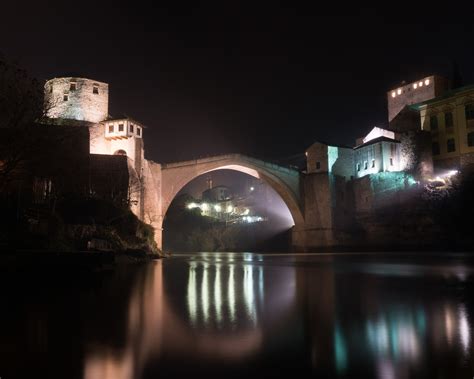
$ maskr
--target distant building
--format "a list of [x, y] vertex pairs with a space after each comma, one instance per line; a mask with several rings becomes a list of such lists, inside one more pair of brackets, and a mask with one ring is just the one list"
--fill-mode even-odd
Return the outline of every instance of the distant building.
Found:
[[465, 167], [474, 163], [474, 84], [446, 92], [441, 96], [421, 102], [411, 107], [419, 112], [421, 129], [427, 131], [431, 134], [432, 144], [432, 155], [435, 167], [439, 169], [460, 169]]
[[450, 83], [448, 79], [437, 75], [432, 75], [408, 84], [404, 83], [402, 85], [392, 89], [387, 92], [388, 118], [389, 122], [404, 108], [408, 105], [416, 104], [425, 101], [429, 100], [442, 95], [450, 89]]

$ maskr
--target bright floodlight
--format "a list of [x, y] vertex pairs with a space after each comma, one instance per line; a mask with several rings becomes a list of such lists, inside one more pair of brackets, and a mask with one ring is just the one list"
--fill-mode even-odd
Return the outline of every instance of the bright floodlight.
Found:
[[254, 191], [255, 188], [252, 186], [251, 188], [250, 186], [250, 191]]
[[232, 205], [228, 205], [227, 208], [227, 213], [231, 213], [233, 210], [233, 206]]
[[201, 204], [201, 208], [203, 211], [207, 211], [209, 209], [209, 205], [207, 203], [203, 203]]
[[244, 213], [242, 214], [247, 215], [249, 214], [249, 209], [245, 209]]
[[215, 206], [214, 204], [214, 208], [216, 212], [221, 212], [222, 209], [221, 206], [216, 204]]
[[188, 204], [187, 207], [189, 209], [193, 209], [198, 207], [198, 204], [197, 204], [193, 202], [192, 202]]

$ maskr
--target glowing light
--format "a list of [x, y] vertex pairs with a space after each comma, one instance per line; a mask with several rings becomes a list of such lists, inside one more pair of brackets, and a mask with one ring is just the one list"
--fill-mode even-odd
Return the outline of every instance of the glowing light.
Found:
[[196, 284], [196, 273], [195, 268], [192, 264], [189, 269], [188, 285], [187, 290], [187, 302], [189, 315], [192, 323], [195, 324], [197, 320], [197, 296], [196, 289], [197, 291]]
[[216, 204], [215, 206], [214, 204], [214, 208], [216, 212], [220, 212], [222, 211], [222, 207], [221, 206]]
[[190, 202], [187, 206], [188, 209], [194, 209], [198, 207], [199, 207], [199, 205], [193, 202], [191, 204]]
[[470, 339], [470, 332], [469, 325], [467, 317], [467, 313], [464, 305], [461, 305], [458, 310], [458, 321], [459, 325], [458, 330], [461, 342], [463, 348], [466, 353], [469, 351]]
[[399, 90], [398, 88], [397, 93], [399, 96], [402, 92], [402, 90], [400, 89]]
[[221, 267], [220, 265], [216, 265], [216, 272], [214, 284], [214, 301], [216, 317], [218, 322], [219, 326], [222, 319], [222, 299], [221, 280], [220, 275]]
[[414, 90], [415, 89], [418, 87], [417, 83], [414, 83], [413, 86]]
[[423, 86], [423, 82], [421, 81], [418, 83], [419, 87]]
[[227, 213], [232, 213], [233, 211], [233, 206], [232, 205], [228, 205], [226, 211], [227, 209]]
[[204, 212], [205, 211], [209, 210], [209, 205], [207, 203], [203, 203], [201, 204], [201, 208]]
[[430, 81], [431, 80], [427, 79], [426, 78], [425, 83], [426, 86], [429, 85]]
[[244, 268], [244, 280], [243, 287], [244, 299], [248, 316], [251, 321], [256, 321], [255, 306], [254, 300], [253, 275], [253, 266], [245, 265]]
[[252, 186], [251, 188], [250, 186], [250, 191], [254, 191], [255, 188]]
[[229, 274], [228, 285], [228, 300], [229, 314], [231, 321], [235, 321], [235, 286], [234, 271], [234, 267], [232, 264], [229, 269], [230, 270]]
[[206, 263], [203, 268], [203, 273], [201, 285], [201, 298], [202, 312], [204, 320], [204, 323], [207, 324], [209, 320], [209, 296], [208, 275], [208, 266]]
[[393, 99], [396, 95], [396, 93], [394, 90], [392, 93], [392, 94]]
[[245, 209], [244, 213], [242, 214], [244, 215], [248, 215], [250, 211], [248, 210], [250, 209]]

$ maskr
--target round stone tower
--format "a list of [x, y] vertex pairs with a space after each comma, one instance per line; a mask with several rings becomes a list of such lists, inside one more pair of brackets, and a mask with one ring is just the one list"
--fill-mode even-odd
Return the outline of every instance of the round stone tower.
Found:
[[108, 117], [108, 84], [85, 78], [68, 76], [48, 80], [45, 85], [45, 99], [46, 113], [48, 117], [58, 119], [69, 119], [97, 123], [104, 120]]

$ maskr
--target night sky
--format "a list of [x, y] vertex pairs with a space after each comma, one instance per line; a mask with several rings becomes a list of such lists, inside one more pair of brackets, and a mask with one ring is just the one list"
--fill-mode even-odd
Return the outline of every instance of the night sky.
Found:
[[128, 5], [62, 2], [57, 4], [41, 2], [29, 6], [19, 1], [2, 4], [2, 19], [0, 23], [0, 50], [7, 59], [18, 62], [38, 78], [45, 79], [71, 72], [110, 83], [110, 114], [128, 114], [149, 127], [145, 132], [146, 156], [160, 163], [231, 152], [238, 152], [269, 159], [285, 158], [300, 153], [315, 140], [348, 144], [374, 127], [386, 124], [386, 92], [404, 80], [409, 81], [434, 73], [452, 76], [452, 60], [457, 61], [466, 83], [474, 83], [474, 40], [472, 7], [431, 6], [431, 11], [415, 6], [407, 7], [394, 2], [382, 3], [380, 9], [348, 8], [337, 2], [333, 10], [293, 6], [293, 2], [284, 3], [274, 2], [267, 6], [234, 2], [195, 4], [173, 2], [173, 7], [146, 6], [130, 1]]

